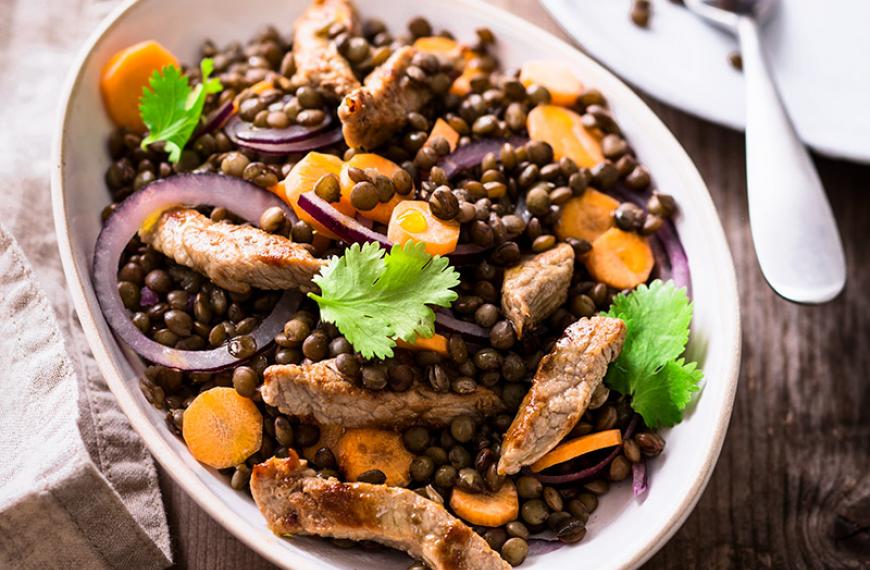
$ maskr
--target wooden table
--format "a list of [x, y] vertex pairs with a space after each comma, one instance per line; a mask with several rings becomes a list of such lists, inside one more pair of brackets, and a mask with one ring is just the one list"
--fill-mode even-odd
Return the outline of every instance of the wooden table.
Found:
[[[740, 382], [730, 429], [716, 470], [695, 511], [674, 538], [647, 564], [651, 568], [866, 567], [870, 562], [870, 310], [870, 167], [821, 158], [816, 161], [839, 222], [849, 266], [848, 287], [836, 301], [821, 307], [800, 307], [778, 298], [764, 283], [753, 252], [746, 208], [743, 135], [708, 123], [646, 98], [648, 102], [680, 140], [706, 180], [721, 217], [735, 261], [739, 283], [744, 340]], [[227, 533], [164, 475], [162, 481], [179, 568], [267, 568], [272, 566]], [[536, 1], [530, 0], [492, 0], [545, 29], [567, 39]]]

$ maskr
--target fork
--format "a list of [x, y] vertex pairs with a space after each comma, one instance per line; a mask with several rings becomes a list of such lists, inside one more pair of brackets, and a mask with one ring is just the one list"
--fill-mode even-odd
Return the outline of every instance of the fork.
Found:
[[776, 293], [791, 301], [814, 304], [827, 302], [839, 294], [846, 282], [846, 262], [836, 222], [820, 179], [808, 151], [798, 137], [770, 74], [761, 40], [760, 27], [773, 11], [775, 0], [684, 0], [685, 6], [705, 21], [738, 36], [742, 57], [746, 91], [746, 137], [747, 191], [751, 231], [760, 268], [767, 282]]

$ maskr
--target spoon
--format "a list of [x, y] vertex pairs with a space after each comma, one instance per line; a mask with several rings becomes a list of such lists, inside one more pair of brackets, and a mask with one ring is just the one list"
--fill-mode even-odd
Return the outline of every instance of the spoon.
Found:
[[685, 5], [704, 20], [737, 36], [739, 40], [746, 88], [746, 133], [747, 191], [751, 231], [761, 271], [771, 288], [782, 297], [800, 303], [823, 303], [832, 299], [843, 289], [846, 279], [846, 266], [844, 252], [834, 217], [818, 174], [785, 109], [769, 71], [761, 41], [759, 27], [772, 10], [776, 0], [685, 0]]

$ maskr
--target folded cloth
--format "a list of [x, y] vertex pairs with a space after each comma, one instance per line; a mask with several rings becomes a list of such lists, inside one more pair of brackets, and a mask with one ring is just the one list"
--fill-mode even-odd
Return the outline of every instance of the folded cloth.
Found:
[[[71, 361], [51, 307], [35, 281], [29, 264], [14, 239], [0, 226], [0, 397], [0, 530], [0, 568], [164, 568], [171, 563], [169, 536], [154, 464], [101, 379], [78, 332], [72, 340], [79, 361]], [[84, 372], [76, 375], [75, 364]]]

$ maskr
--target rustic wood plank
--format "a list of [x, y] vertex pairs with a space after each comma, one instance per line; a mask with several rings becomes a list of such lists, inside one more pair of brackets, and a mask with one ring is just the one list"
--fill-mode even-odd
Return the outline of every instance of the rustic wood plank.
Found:
[[[713, 196], [732, 250], [739, 280], [744, 334], [741, 378], [729, 434], [713, 478], [693, 514], [670, 542], [647, 566], [656, 569], [759, 567], [832, 568], [861, 568], [870, 564], [870, 384], [870, 229], [870, 167], [826, 159], [816, 160], [839, 221], [849, 265], [849, 283], [846, 291], [834, 302], [822, 307], [800, 307], [781, 300], [766, 285], [755, 260], [746, 212], [743, 135], [702, 121], [647, 98], [695, 161]], [[267, 568], [272, 567], [216, 524], [165, 476], [162, 482], [180, 568]], [[491, 0], [526, 19], [565, 38], [537, 2], [530, 0]]]

